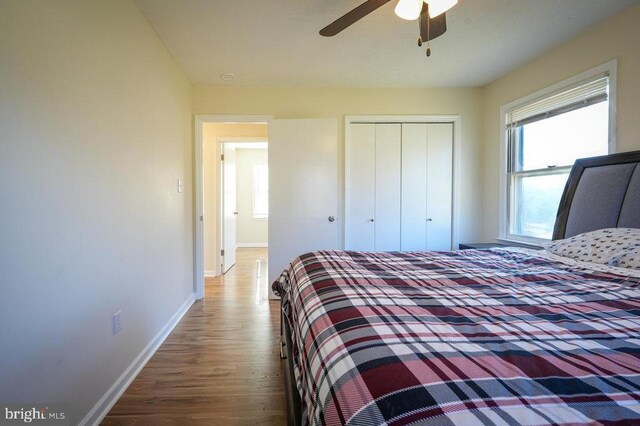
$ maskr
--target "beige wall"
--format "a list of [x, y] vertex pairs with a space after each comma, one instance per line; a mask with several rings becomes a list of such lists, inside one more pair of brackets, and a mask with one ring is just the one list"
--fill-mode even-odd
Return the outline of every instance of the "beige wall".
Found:
[[[0, 4], [0, 158], [0, 272], [0, 343], [0, 400], [4, 403], [65, 403], [70, 424], [77, 424], [193, 293], [192, 148], [191, 85], [135, 5], [130, 0], [3, 0]], [[122, 331], [114, 337], [111, 331], [112, 314], [122, 309]], [[184, 179], [185, 192], [177, 193], [177, 179]]]
[[258, 244], [259, 246], [268, 244], [268, 219], [257, 219], [253, 218], [253, 163], [267, 164], [268, 160], [267, 149], [236, 149], [237, 191], [237, 205], [239, 213], [237, 223], [237, 244], [242, 245]]
[[194, 114], [271, 115], [277, 118], [337, 118], [339, 125], [339, 153], [338, 166], [340, 182], [344, 183], [344, 115], [430, 115], [462, 115], [462, 128], [460, 158], [461, 179], [459, 183], [460, 191], [460, 240], [473, 241], [481, 237], [481, 212], [482, 163], [477, 160], [482, 157], [481, 146], [482, 124], [482, 89], [465, 88], [455, 89], [320, 89], [298, 88], [239, 88], [194, 86]]
[[217, 236], [219, 228], [219, 208], [215, 198], [220, 196], [220, 185], [219, 181], [220, 165], [219, 157], [220, 153], [216, 154], [216, 150], [218, 146], [218, 140], [254, 139], [266, 142], [268, 135], [268, 127], [264, 124], [238, 124], [216, 123], [204, 123], [203, 128], [203, 147], [204, 211], [204, 241], [205, 273], [209, 275], [220, 274], [220, 266], [217, 262], [217, 254], [220, 249]]
[[500, 166], [500, 106], [564, 80], [617, 57], [618, 62], [617, 85], [617, 132], [616, 151], [620, 152], [640, 149], [640, 85], [638, 81], [640, 74], [640, 5], [636, 5], [595, 26], [488, 85], [484, 89], [484, 128], [483, 145], [484, 175], [483, 195], [484, 239], [490, 240], [498, 236], [498, 229]]

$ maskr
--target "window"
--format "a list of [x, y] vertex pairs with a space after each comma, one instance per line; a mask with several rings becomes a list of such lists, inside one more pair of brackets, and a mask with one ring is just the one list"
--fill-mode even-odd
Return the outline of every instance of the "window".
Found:
[[261, 163], [253, 163], [253, 218], [258, 219], [268, 219], [268, 168], [267, 164]]
[[506, 191], [506, 219], [504, 235], [509, 239], [532, 242], [539, 242], [551, 238], [559, 204], [571, 167], [576, 159], [607, 154], [609, 150], [609, 73], [596, 75], [537, 99], [506, 110], [505, 125], [507, 148]]

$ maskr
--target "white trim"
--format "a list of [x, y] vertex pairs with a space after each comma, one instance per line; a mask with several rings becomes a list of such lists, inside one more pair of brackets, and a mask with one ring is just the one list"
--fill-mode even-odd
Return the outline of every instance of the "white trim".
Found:
[[522, 237], [514, 239], [512, 235], [508, 234], [507, 201], [507, 163], [506, 116], [508, 111], [519, 106], [550, 95], [582, 81], [604, 73], [608, 73], [609, 81], [609, 153], [616, 153], [617, 113], [617, 58], [607, 62], [528, 95], [504, 104], [500, 108], [500, 169], [498, 219], [499, 219], [498, 240], [519, 242], [525, 244], [537, 244], [547, 241], [542, 239]]
[[270, 115], [196, 115], [196, 119], [200, 119], [202, 122], [211, 123], [241, 124], [264, 124], [269, 122], [274, 117]]
[[210, 277], [215, 277], [220, 275], [217, 270], [210, 271], [212, 270], [205, 270], [204, 272], [204, 276], [205, 278]]
[[346, 247], [347, 237], [348, 233], [347, 224], [350, 211], [349, 192], [350, 194], [350, 171], [348, 166], [350, 158], [349, 153], [349, 149], [351, 141], [351, 130], [350, 125], [356, 123], [449, 123], [453, 124], [453, 132], [452, 197], [452, 221], [451, 244], [452, 249], [459, 246], [459, 216], [460, 204], [461, 168], [460, 164], [461, 158], [461, 151], [462, 119], [460, 115], [347, 115], [345, 118], [345, 125], [344, 129], [345, 139], [344, 163], [345, 167], [344, 207], [343, 236], [344, 247]]
[[345, 124], [360, 123], [451, 123], [460, 118], [460, 115], [347, 115], [345, 118]]
[[80, 426], [91, 425], [99, 425], [104, 418], [140, 372], [157, 350], [188, 311], [196, 299], [195, 292], [182, 304], [166, 324], [138, 355], [122, 374], [118, 378], [88, 413], [79, 423]]
[[538, 244], [531, 242], [519, 241], [517, 240], [501, 238], [497, 238], [496, 241], [509, 244], [512, 244], [516, 246], [521, 246], [521, 247], [537, 249], [541, 249], [544, 247], [540, 244]]
[[[273, 116], [259, 115], [195, 115], [194, 164], [195, 175], [194, 194], [194, 224], [194, 285], [197, 299], [202, 299], [205, 295], [204, 277], [205, 273], [204, 268], [204, 233], [203, 220], [199, 219], [204, 216], [204, 207], [203, 154], [203, 124], [208, 123], [251, 123], [268, 124]], [[215, 201], [219, 203], [220, 198], [218, 193]], [[219, 152], [219, 148], [216, 146], [214, 152]], [[257, 138], [250, 138], [255, 141]], [[217, 225], [215, 229], [219, 229]], [[220, 265], [219, 261], [216, 265]]]
[[194, 204], [195, 202], [194, 215], [194, 288], [197, 299], [203, 299], [205, 286], [204, 283], [204, 192], [203, 141], [203, 126], [205, 122], [201, 117], [195, 116], [194, 158], [195, 179], [194, 186]]
[[452, 251], [459, 246], [459, 231], [460, 209], [461, 187], [461, 169], [461, 156], [462, 120], [462, 116], [453, 116], [453, 157], [452, 192], [453, 201], [452, 212]]
[[266, 248], [268, 247], [268, 243], [237, 243], [236, 246], [238, 248]]
[[[268, 137], [216, 137], [217, 140], [223, 143], [237, 143], [240, 145], [245, 145], [244, 148], [249, 149], [267, 149], [267, 145], [263, 145], [268, 141]], [[259, 145], [256, 147], [249, 146], [252, 144]], [[256, 123], [259, 124], [268, 124], [265, 122], [263, 123]], [[240, 146], [236, 146], [237, 149]]]
[[607, 65], [609, 70], [609, 143], [609, 153], [614, 153], [618, 151], [616, 149], [617, 145], [617, 59], [612, 60], [603, 65]]
[[[264, 150], [268, 150], [268, 139], [264, 137], [264, 141], [258, 140], [254, 140], [257, 138], [250, 138], [253, 140], [249, 141], [242, 140], [237, 143], [234, 143], [233, 146], [237, 149], [243, 149]], [[228, 140], [230, 138], [222, 138], [227, 142], [232, 142]], [[263, 138], [258, 138], [261, 139]]]

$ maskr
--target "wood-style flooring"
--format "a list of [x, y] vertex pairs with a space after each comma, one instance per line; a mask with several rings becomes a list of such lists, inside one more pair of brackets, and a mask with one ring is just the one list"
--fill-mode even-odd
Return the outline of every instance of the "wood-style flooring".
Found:
[[266, 299], [266, 249], [246, 249], [238, 249], [236, 264], [222, 277], [206, 278], [206, 299], [196, 302], [109, 413], [102, 424], [109, 425], [282, 425], [286, 422], [283, 372], [279, 356], [279, 301]]

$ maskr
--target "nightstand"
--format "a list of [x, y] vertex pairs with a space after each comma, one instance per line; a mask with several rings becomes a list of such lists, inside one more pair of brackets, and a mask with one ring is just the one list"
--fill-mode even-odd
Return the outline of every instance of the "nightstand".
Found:
[[505, 247], [509, 247], [510, 245], [505, 243], [494, 242], [490, 243], [460, 243], [459, 246], [460, 251], [461, 250], [472, 249], [485, 249]]

